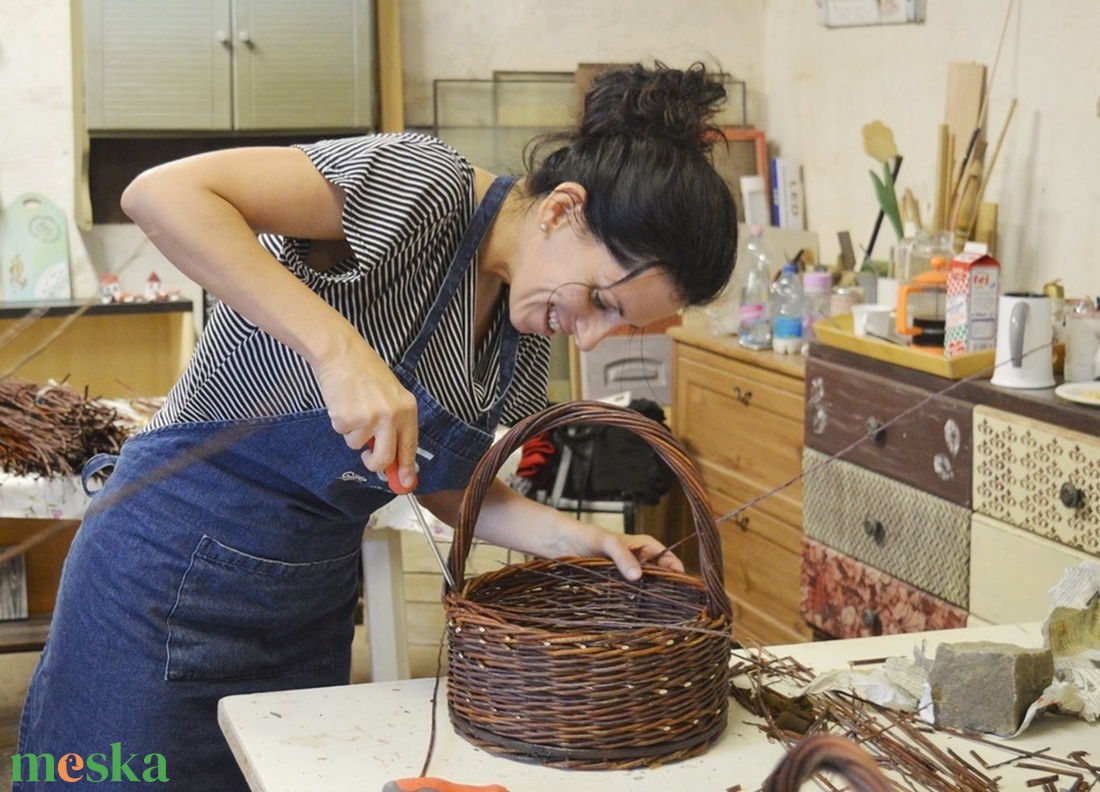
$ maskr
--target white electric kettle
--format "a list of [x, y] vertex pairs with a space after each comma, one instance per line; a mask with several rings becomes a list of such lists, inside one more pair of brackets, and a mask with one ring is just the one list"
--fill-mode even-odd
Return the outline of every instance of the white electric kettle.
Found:
[[1053, 342], [1052, 303], [1050, 296], [1033, 293], [1007, 293], [999, 297], [997, 338], [994, 370], [991, 380], [992, 385], [1021, 389], [1049, 388], [1054, 386], [1052, 346]]

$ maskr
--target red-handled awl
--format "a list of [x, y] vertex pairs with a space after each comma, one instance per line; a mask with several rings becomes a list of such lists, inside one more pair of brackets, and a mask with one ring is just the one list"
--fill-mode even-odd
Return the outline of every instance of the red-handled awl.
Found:
[[[412, 494], [417, 482], [414, 480], [413, 485], [407, 488], [402, 485], [399, 477], [397, 460], [396, 459], [386, 468], [384, 477], [389, 487], [395, 494], [405, 497], [431, 549], [445, 580], [452, 589], [456, 588], [454, 579], [435, 541], [430, 528], [419, 503]], [[373, 438], [368, 443], [368, 447], [373, 449]]]

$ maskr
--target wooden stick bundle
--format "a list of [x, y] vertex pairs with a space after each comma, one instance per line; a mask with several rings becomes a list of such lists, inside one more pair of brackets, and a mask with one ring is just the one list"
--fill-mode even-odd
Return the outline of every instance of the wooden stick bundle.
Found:
[[73, 475], [80, 470], [87, 459], [98, 453], [115, 453], [131, 431], [120, 422], [117, 411], [88, 398], [65, 385], [41, 386], [18, 378], [8, 377], [0, 381], [0, 469], [16, 475]]

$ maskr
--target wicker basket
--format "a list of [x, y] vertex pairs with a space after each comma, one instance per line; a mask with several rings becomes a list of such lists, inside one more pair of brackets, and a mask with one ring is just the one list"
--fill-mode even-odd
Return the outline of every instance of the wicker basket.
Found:
[[[716, 525], [692, 461], [665, 427], [629, 409], [584, 400], [551, 407], [517, 424], [486, 453], [476, 468], [464, 498], [449, 561], [458, 589], [445, 592], [444, 604], [448, 619], [448, 702], [452, 724], [468, 741], [492, 753], [556, 767], [583, 769], [625, 769], [660, 765], [700, 754], [722, 733], [727, 719], [731, 610], [722, 582], [722, 561]], [[642, 581], [628, 583], [605, 558], [537, 560], [492, 571], [465, 583], [465, 561], [472, 541], [473, 527], [488, 489], [506, 458], [529, 438], [559, 426], [580, 422], [597, 422], [626, 428], [645, 440], [677, 476], [685, 492], [694, 520], [702, 579], [647, 565]]]

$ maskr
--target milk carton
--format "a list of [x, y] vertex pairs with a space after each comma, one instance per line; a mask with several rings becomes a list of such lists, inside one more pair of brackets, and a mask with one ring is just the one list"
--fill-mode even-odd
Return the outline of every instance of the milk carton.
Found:
[[950, 358], [977, 351], [993, 349], [996, 343], [996, 332], [999, 289], [1000, 264], [993, 257], [981, 252], [964, 250], [953, 258], [948, 265], [945, 325], [945, 357]]

